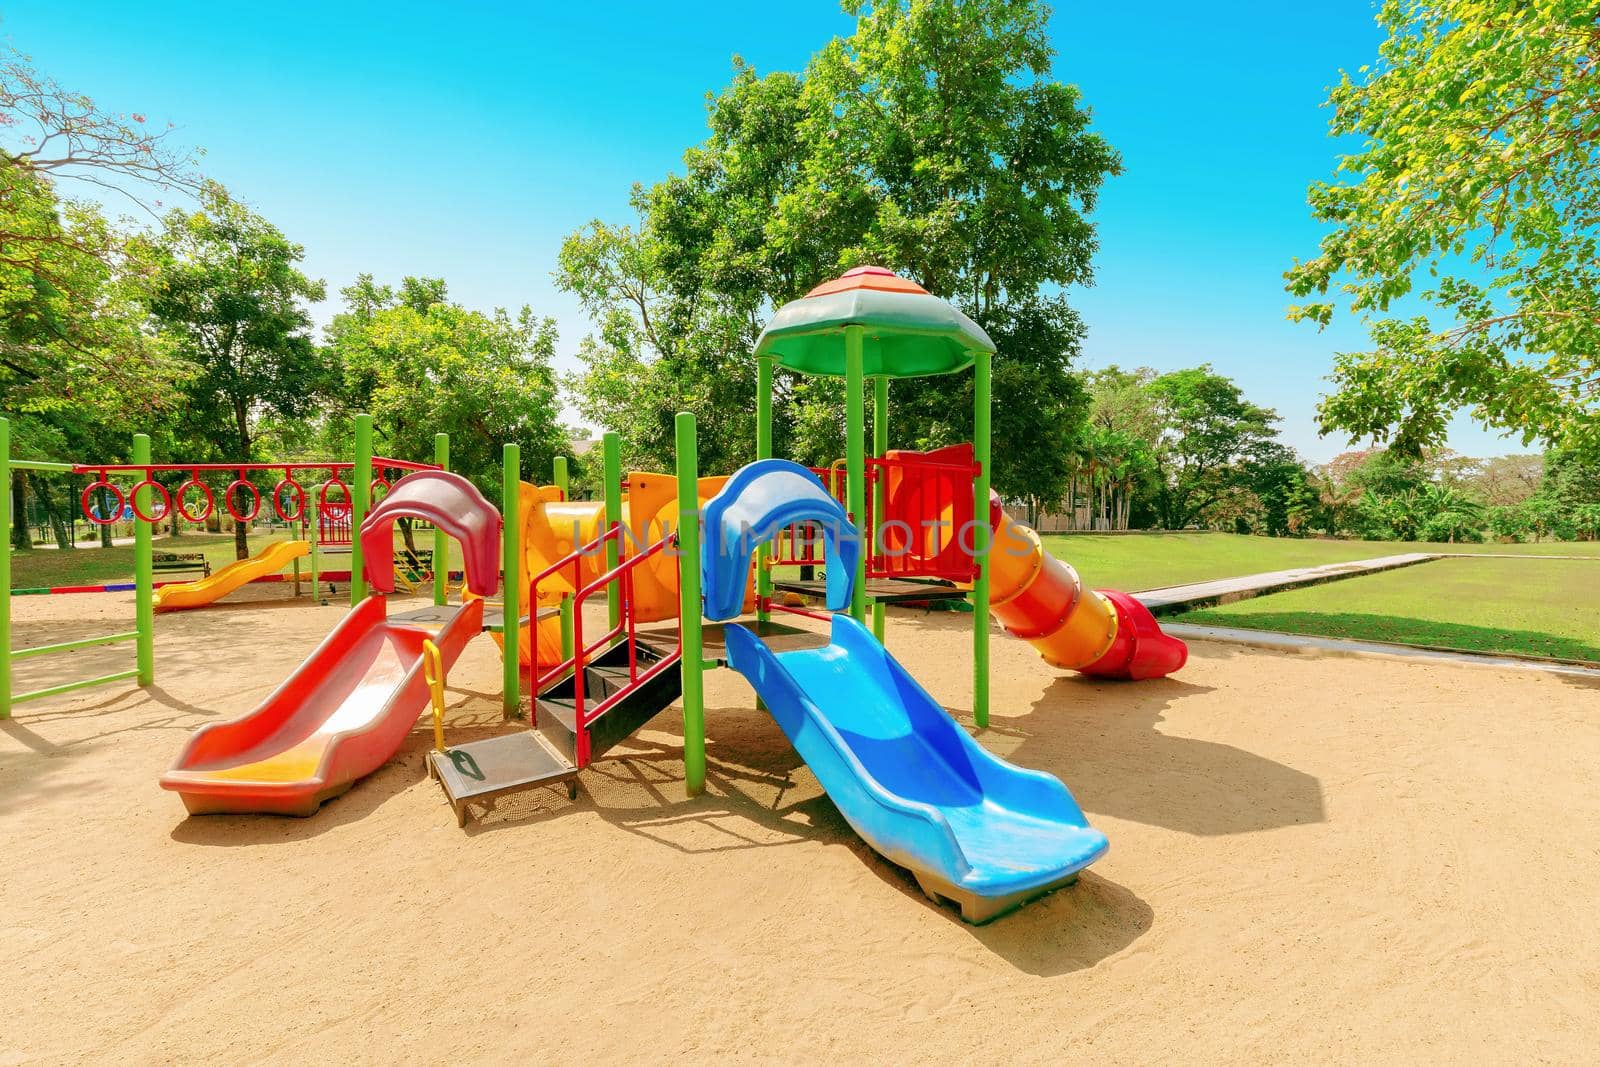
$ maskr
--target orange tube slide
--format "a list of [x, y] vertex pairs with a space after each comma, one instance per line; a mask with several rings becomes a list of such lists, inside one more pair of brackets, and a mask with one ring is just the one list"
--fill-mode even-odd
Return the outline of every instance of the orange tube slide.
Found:
[[1046, 552], [1036, 531], [1010, 519], [996, 501], [990, 508], [994, 539], [989, 559], [991, 613], [1010, 634], [1031, 643], [1051, 665], [1096, 676], [1136, 679], [1161, 677], [1182, 668], [1188, 650], [1182, 642], [1163, 633], [1146, 608], [1130, 595], [1112, 592], [1099, 592], [1085, 588], [1075, 569]]

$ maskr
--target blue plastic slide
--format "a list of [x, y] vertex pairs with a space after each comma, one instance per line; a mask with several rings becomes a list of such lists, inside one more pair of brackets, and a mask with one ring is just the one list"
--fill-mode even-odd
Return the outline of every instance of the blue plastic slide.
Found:
[[[984, 922], [1071, 880], [1108, 849], [1107, 837], [1091, 827], [1065, 785], [1049, 774], [1015, 767], [982, 749], [928, 694], [863, 626], [846, 615], [835, 615], [827, 648], [775, 652], [750, 630], [731, 622], [725, 629], [728, 663], [746, 677], [851, 826], [886, 858], [911, 870], [926, 895], [955, 900], [968, 922]], [[706, 508], [707, 540], [702, 562], [708, 616], [726, 618], [738, 611], [734, 591], [748, 573], [749, 531], [767, 532], [774, 517], [784, 523], [807, 519], [849, 525], [841, 510], [813, 476], [795, 464], [767, 459], [743, 468]], [[838, 589], [831, 580], [851, 553], [828, 532], [830, 607], [848, 602], [848, 586]]]

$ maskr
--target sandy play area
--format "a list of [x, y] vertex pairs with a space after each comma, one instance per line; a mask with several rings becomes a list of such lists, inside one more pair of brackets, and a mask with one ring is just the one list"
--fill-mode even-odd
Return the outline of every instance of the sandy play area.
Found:
[[[1146, 1063], [1167, 1058], [1331, 1062], [1592, 1061], [1600, 1044], [1600, 691], [1579, 679], [1435, 663], [1320, 657], [1200, 643], [1174, 680], [1118, 685], [1058, 676], [1020, 642], [995, 638], [992, 751], [1062, 778], [1113, 845], [1077, 884], [981, 929], [967, 926], [857, 840], [737, 675], [708, 676], [710, 777], [706, 796], [684, 798], [678, 716], [670, 710], [621, 755], [586, 771], [576, 803], [556, 789], [511, 798], [463, 832], [420, 763], [430, 735], [418, 728], [399, 758], [312, 818], [186, 817], [180, 800], [154, 784], [195, 725], [248, 710], [321, 639], [344, 609], [283, 601], [282, 587], [255, 587], [238, 603], [157, 619], [157, 687], [147, 691], [116, 686], [24, 705], [0, 730], [0, 844], [7, 999], [0, 1062], [643, 1062], [681, 1059], [794, 1062]], [[970, 727], [969, 632], [965, 617], [895, 613], [888, 647]], [[128, 627], [130, 595], [80, 595], [17, 599], [16, 647]], [[454, 740], [499, 730], [497, 651], [481, 638], [450, 676]], [[21, 663], [18, 689], [132, 665], [129, 645]]]

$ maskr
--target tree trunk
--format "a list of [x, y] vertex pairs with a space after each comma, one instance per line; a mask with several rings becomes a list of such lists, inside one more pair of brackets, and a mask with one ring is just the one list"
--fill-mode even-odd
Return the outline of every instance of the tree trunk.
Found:
[[[106, 522], [97, 526], [101, 548], [113, 548], [113, 538], [114, 522]], [[109, 516], [111, 509], [110, 498], [105, 489], [97, 489], [97, 508], [102, 518]]]
[[75, 549], [75, 545], [64, 521], [51, 488], [47, 483], [41, 480], [37, 486], [37, 493], [44, 509], [59, 550]]
[[[251, 445], [246, 408], [242, 401], [235, 401], [236, 429], [241, 451], [239, 463], [249, 462], [251, 455]], [[250, 554], [248, 544], [248, 523], [235, 519], [234, 538], [236, 559], [241, 560], [249, 558]], [[248, 498], [244, 490], [240, 489], [234, 495], [235, 509], [242, 514], [246, 509]]]
[[10, 491], [12, 495], [12, 527], [9, 533], [12, 551], [31, 551], [33, 547], [28, 525], [27, 510], [27, 473], [19, 470], [14, 472]]
[[414, 554], [418, 551], [414, 541], [413, 526], [413, 519], [406, 516], [399, 516], [398, 522], [404, 543], [408, 551]]

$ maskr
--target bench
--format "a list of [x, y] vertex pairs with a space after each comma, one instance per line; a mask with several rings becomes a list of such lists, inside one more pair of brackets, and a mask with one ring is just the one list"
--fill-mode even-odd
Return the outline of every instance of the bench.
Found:
[[204, 554], [199, 552], [185, 553], [164, 552], [152, 554], [152, 569], [156, 572], [171, 572], [200, 571], [203, 577], [209, 577], [211, 573], [211, 566]]
[[394, 572], [397, 579], [412, 595], [420, 594], [423, 584], [431, 582], [433, 575], [432, 565], [433, 555], [431, 550], [420, 550], [414, 551], [401, 547], [396, 554]]

